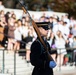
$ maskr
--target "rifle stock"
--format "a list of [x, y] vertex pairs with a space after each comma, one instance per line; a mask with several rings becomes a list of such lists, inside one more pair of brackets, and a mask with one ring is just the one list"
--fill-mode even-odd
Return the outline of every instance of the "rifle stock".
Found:
[[22, 9], [26, 14], [27, 12], [32, 22], [33, 27], [36, 32], [36, 33], [40, 40], [45, 49], [48, 56], [49, 61], [50, 60], [54, 60], [53, 59], [50, 54], [48, 50], [46, 45], [41, 37], [40, 32], [36, 24], [32, 18], [31, 17], [29, 13], [26, 9], [24, 5], [19, 1], [19, 3], [21, 4], [22, 8]]

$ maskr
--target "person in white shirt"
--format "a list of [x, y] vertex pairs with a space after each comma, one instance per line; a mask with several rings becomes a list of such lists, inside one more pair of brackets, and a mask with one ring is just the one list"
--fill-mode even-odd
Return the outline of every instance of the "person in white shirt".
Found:
[[[55, 45], [57, 49], [57, 54], [58, 54], [57, 58], [57, 62], [58, 66], [63, 65], [63, 59], [65, 54], [67, 54], [65, 47], [66, 39], [67, 39], [64, 34], [61, 33], [61, 31], [57, 31], [56, 35], [55, 33], [55, 39], [56, 37], [55, 41]], [[60, 60], [61, 60], [61, 61], [60, 62]]]
[[64, 17], [63, 21], [67, 23], [68, 24], [69, 24], [69, 20], [68, 15], [67, 13]]
[[69, 27], [72, 28], [73, 27], [75, 23], [75, 19], [71, 16], [70, 18]]
[[63, 29], [62, 33], [68, 38], [68, 37], [70, 33], [70, 29], [68, 27], [66, 22], [64, 22], [63, 25]]
[[2, 5], [2, 1], [0, 1], [0, 10], [3, 10], [5, 8], [3, 4]]
[[21, 35], [18, 24], [19, 23], [15, 22], [15, 29], [14, 33], [15, 41], [14, 50], [19, 50], [20, 48], [20, 43], [22, 39]]
[[63, 21], [58, 21], [58, 22], [55, 26], [54, 24], [53, 31], [56, 35], [56, 33], [59, 29], [62, 33], [64, 31], [63, 27], [62, 23], [63, 25]]
[[71, 30], [71, 34], [74, 36], [76, 36], [76, 25], [75, 23]]

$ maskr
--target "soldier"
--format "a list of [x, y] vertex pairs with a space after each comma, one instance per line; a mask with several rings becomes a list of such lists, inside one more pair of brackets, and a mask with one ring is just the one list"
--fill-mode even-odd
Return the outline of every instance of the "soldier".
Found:
[[[53, 75], [53, 69], [56, 65], [55, 61], [54, 63], [51, 63], [49, 59], [48, 58], [47, 52], [46, 51], [44, 47], [40, 41], [40, 40], [37, 36], [37, 39], [32, 43], [31, 47], [30, 60], [31, 63], [34, 67], [32, 74], [33, 75]], [[51, 51], [50, 46], [46, 39], [46, 35], [47, 37], [49, 27], [48, 22], [39, 22], [41, 23], [36, 23], [40, 32], [40, 34], [44, 42], [48, 48], [49, 50], [50, 53]]]

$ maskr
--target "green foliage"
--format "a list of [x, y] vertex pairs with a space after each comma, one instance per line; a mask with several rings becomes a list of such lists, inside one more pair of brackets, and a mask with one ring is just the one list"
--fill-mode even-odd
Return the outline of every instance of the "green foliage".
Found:
[[[50, 9], [57, 12], [64, 12], [69, 13], [69, 14], [74, 16], [75, 18], [76, 14], [75, 15], [76, 11], [76, 0], [22, 0], [25, 2], [25, 6], [29, 9], [27, 10], [40, 11], [44, 11]], [[17, 0], [2, 0], [5, 6], [5, 7], [14, 8], [20, 8], [19, 3], [18, 4]]]

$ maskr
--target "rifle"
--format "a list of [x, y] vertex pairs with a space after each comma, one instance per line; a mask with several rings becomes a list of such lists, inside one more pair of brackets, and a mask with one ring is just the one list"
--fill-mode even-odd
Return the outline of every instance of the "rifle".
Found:
[[26, 14], [27, 12], [32, 22], [33, 27], [36, 32], [37, 36], [38, 36], [40, 41], [44, 47], [48, 56], [48, 58], [50, 61], [53, 60], [53, 59], [50, 54], [46, 45], [41, 37], [40, 32], [36, 24], [32, 18], [31, 17], [29, 13], [24, 5], [25, 4], [22, 4], [19, 0], [19, 2], [22, 7], [22, 9]]

